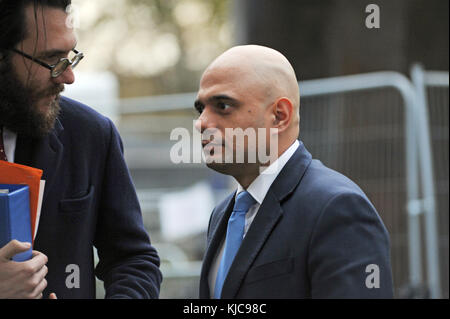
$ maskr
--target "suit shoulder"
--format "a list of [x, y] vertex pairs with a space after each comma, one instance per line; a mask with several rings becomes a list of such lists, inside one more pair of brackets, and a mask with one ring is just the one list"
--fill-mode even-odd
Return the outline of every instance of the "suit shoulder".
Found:
[[70, 127], [76, 128], [78, 130], [88, 132], [98, 133], [98, 130], [103, 131], [109, 131], [111, 127], [111, 121], [106, 117], [102, 115], [90, 107], [84, 104], [66, 97], [61, 97], [60, 101], [61, 111], [59, 118], [65, 128]]
[[333, 197], [342, 194], [351, 194], [360, 195], [366, 198], [366, 196], [360, 187], [352, 180], [343, 174], [325, 166], [318, 160], [312, 160], [311, 164], [308, 168], [304, 176], [301, 184], [302, 190], [311, 193], [323, 194], [325, 196]]
[[328, 222], [331, 227], [335, 227], [339, 221], [344, 224], [349, 225], [357, 222], [363, 224], [369, 223], [376, 226], [379, 231], [388, 238], [388, 233], [380, 216], [377, 210], [369, 198], [359, 186], [349, 178], [342, 174], [325, 166], [319, 160], [314, 160], [308, 171], [305, 175], [304, 196], [309, 199], [308, 203], [311, 208], [310, 212], [314, 212], [314, 215], [326, 226]]
[[[340, 203], [350, 204], [357, 204], [356, 206], [360, 207], [364, 206], [372, 211], [377, 211], [370, 200], [358, 185], [349, 178], [342, 174], [334, 170], [327, 167], [317, 160], [313, 160], [306, 171], [301, 181], [288, 201], [291, 208], [295, 211], [304, 211], [309, 218], [317, 218], [325, 211], [332, 211], [338, 208]], [[350, 209], [349, 213], [358, 213], [360, 210]], [[303, 217], [303, 214], [298, 215]]]

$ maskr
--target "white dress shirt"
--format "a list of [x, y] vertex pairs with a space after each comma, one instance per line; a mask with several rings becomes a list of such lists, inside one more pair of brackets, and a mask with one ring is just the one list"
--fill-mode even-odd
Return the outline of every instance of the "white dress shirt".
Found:
[[8, 161], [9, 162], [13, 163], [15, 158], [14, 158], [16, 146], [17, 138], [17, 134], [9, 130], [5, 127], [3, 127], [3, 140], [5, 153]]
[[[244, 238], [247, 233], [269, 189], [281, 171], [300, 145], [297, 139], [282, 155], [265, 170], [250, 184], [247, 190], [257, 202], [250, 208], [245, 217], [245, 221]], [[215, 283], [218, 270], [223, 253], [225, 240], [225, 237], [221, 243], [217, 254], [212, 263], [208, 278], [211, 299], [214, 295]], [[245, 190], [240, 184], [237, 185], [236, 197], [241, 192]]]

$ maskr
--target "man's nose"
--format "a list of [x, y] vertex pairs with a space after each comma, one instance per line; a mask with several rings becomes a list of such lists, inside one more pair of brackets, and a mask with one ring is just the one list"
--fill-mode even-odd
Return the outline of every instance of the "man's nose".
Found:
[[69, 66], [63, 73], [58, 76], [59, 77], [54, 78], [54, 82], [60, 84], [70, 84], [74, 83], [75, 79], [75, 77], [72, 68]]
[[200, 115], [195, 122], [194, 126], [196, 130], [200, 132], [201, 134], [208, 126], [208, 119], [207, 108], [204, 108], [204, 109]]
[[202, 122], [200, 118], [200, 117], [195, 121], [194, 125], [195, 129], [201, 133], [204, 129], [202, 127]]

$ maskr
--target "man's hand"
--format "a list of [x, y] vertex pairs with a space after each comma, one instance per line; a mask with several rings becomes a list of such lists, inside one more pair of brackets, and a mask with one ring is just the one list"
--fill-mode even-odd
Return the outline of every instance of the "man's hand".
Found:
[[16, 240], [12, 240], [6, 245], [0, 249], [0, 299], [10, 298], [21, 299], [37, 299], [42, 298], [42, 291], [46, 288], [47, 284], [45, 277], [48, 271], [46, 264], [48, 260], [47, 256], [37, 251], [33, 251], [31, 260], [23, 262], [17, 262], [10, 260], [13, 256], [19, 253], [24, 252], [30, 248], [31, 244], [20, 242]]

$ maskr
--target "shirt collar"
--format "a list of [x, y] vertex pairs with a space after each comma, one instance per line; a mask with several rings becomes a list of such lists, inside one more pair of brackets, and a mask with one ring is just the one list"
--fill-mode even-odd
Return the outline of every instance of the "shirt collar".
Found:
[[[249, 186], [247, 190], [257, 202], [261, 205], [270, 187], [285, 165], [296, 151], [300, 144], [298, 140], [294, 140], [296, 141], [276, 160], [255, 179]], [[238, 182], [238, 186], [236, 196], [241, 192], [245, 190]]]
[[6, 157], [7, 157], [8, 161], [13, 163], [15, 159], [14, 157], [15, 153], [17, 139], [17, 135], [16, 133], [11, 131], [5, 127], [3, 127], [3, 139]]

